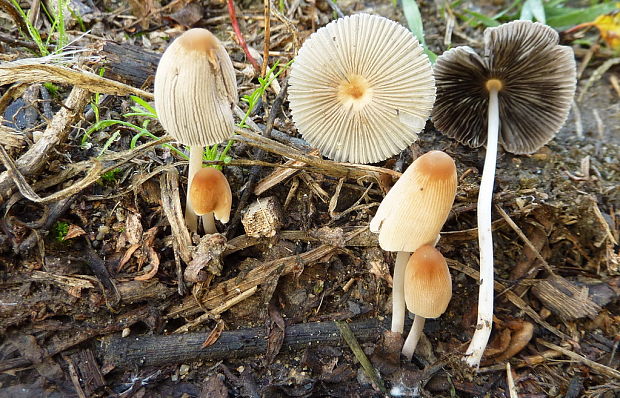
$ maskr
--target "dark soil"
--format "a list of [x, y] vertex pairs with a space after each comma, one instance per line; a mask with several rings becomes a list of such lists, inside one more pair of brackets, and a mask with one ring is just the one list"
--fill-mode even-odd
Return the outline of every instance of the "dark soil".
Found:
[[[183, 282], [182, 270], [187, 264], [179, 250], [166, 203], [179, 197], [161, 189], [176, 178], [184, 202], [186, 163], [176, 154], [158, 144], [128, 156], [134, 130], [114, 126], [95, 132], [83, 147], [82, 135], [95, 121], [91, 92], [65, 135], [48, 154], [39, 173], [20, 172], [42, 198], [74, 185], [80, 189], [45, 205], [23, 198], [12, 179], [0, 183], [0, 308], [0, 397], [116, 396], [121, 397], [373, 397], [386, 395], [368, 377], [334, 321], [348, 324], [388, 390], [401, 396], [509, 396], [506, 363], [512, 364], [512, 376], [520, 397], [619, 397], [620, 284], [620, 102], [611, 82], [620, 73], [617, 64], [592, 82], [563, 128], [550, 143], [528, 157], [500, 152], [495, 188], [494, 237], [497, 281], [494, 334], [480, 373], [474, 374], [460, 360], [476, 324], [478, 246], [476, 239], [476, 202], [485, 149], [468, 149], [437, 132], [430, 123], [413, 146], [379, 166], [402, 172], [417, 156], [437, 148], [455, 158], [459, 175], [458, 195], [438, 246], [452, 267], [453, 299], [444, 315], [428, 322], [412, 364], [398, 358], [389, 328], [392, 254], [383, 252], [366, 228], [382, 198], [386, 182], [373, 177], [344, 179], [339, 193], [337, 175], [311, 165], [272, 186], [258, 197], [273, 197], [282, 214], [275, 237], [247, 238], [238, 217], [258, 198], [251, 193], [240, 207], [245, 192], [280, 168], [256, 166], [258, 160], [280, 165], [288, 160], [267, 150], [263, 155], [241, 140], [232, 147], [233, 164], [224, 168], [233, 191], [233, 222], [218, 226], [229, 241], [220, 240], [223, 263], [213, 262], [202, 283]], [[75, 1], [90, 9], [80, 19], [67, 18], [74, 47], [86, 49], [79, 64], [105, 76], [151, 92], [153, 68], [170, 39], [189, 26], [209, 28], [224, 42], [237, 70], [240, 97], [258, 88], [257, 76], [236, 40], [224, 1], [103, 1]], [[60, 112], [73, 84], [24, 85], [17, 81], [0, 87], [0, 108], [6, 120], [0, 128], [0, 142], [11, 159], [19, 159]], [[283, 1], [292, 26], [271, 15], [271, 62], [288, 63], [296, 50], [292, 28], [300, 41], [335, 17], [327, 1]], [[264, 35], [263, 3], [253, 1], [236, 2], [241, 31], [257, 57], [262, 54]], [[428, 44], [438, 54], [444, 50], [445, 19], [433, 2], [421, 4]], [[362, 2], [338, 1], [343, 13], [371, 12], [407, 24], [400, 9], [390, 1]], [[129, 120], [140, 125], [145, 118], [122, 116], [134, 105], [128, 96], [103, 95], [98, 108], [101, 119]], [[451, 45], [479, 45], [483, 27], [472, 27], [457, 18]], [[0, 37], [0, 59], [4, 62], [35, 56], [30, 49]], [[292, 146], [297, 133], [285, 101], [273, 125]], [[276, 95], [270, 89], [250, 118], [262, 128], [267, 123]], [[584, 92], [584, 84], [611, 53], [603, 47], [590, 60], [581, 77], [577, 96]], [[1, 36], [22, 39], [9, 14], [0, 12]], [[81, 185], [86, 171], [100, 163], [111, 170], [93, 183]], [[491, 16], [505, 6], [502, 1], [476, 2], [476, 10]], [[124, 45], [125, 56], [115, 61], [103, 44], [105, 40]], [[534, 325], [533, 336], [514, 354], [524, 325]], [[36, 26], [44, 33], [50, 30], [45, 14], [41, 12]], [[590, 49], [574, 45], [579, 66]], [[144, 61], [139, 66], [123, 69], [132, 56]], [[147, 126], [155, 136], [165, 135], [158, 123]], [[552, 278], [537, 253], [561, 280]], [[219, 247], [212, 241], [205, 257]], [[82, 173], [68, 174], [71, 163]], [[529, 247], [519, 235], [524, 234], [536, 250]], [[454, 12], [474, 5], [462, 2]], [[120, 137], [107, 143], [117, 129]], [[0, 177], [9, 173], [0, 164]], [[137, 146], [151, 142], [143, 136]], [[80, 37], [82, 27], [90, 33]]]

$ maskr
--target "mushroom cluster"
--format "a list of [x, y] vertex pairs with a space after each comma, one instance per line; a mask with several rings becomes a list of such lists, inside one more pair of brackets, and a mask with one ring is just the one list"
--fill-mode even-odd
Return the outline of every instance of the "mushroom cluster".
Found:
[[[190, 147], [190, 158], [188, 176], [188, 186], [185, 218], [188, 228], [195, 233], [198, 229], [197, 216], [190, 199], [190, 188], [195, 175], [201, 169], [204, 147], [220, 143], [232, 135], [234, 123], [232, 108], [237, 102], [237, 89], [235, 73], [230, 57], [218, 39], [206, 29], [197, 28], [188, 30], [169, 45], [162, 56], [157, 69], [154, 85], [155, 106], [159, 120], [166, 131], [179, 142]], [[212, 215], [202, 220], [205, 225], [213, 224]]]
[[[403, 333], [405, 316], [406, 291], [411, 291], [411, 286], [406, 287], [407, 281], [415, 281], [414, 286], [426, 284], [412, 275], [422, 276], [427, 281], [434, 278], [432, 269], [423, 265], [421, 272], [411, 271], [407, 273], [407, 267], [417, 270], [416, 264], [424, 263], [424, 255], [417, 256], [410, 260], [410, 252], [415, 252], [423, 246], [433, 247], [439, 238], [439, 233], [449, 214], [455, 198], [457, 186], [457, 176], [455, 162], [450, 156], [441, 151], [431, 151], [416, 159], [407, 169], [386, 195], [370, 223], [370, 230], [379, 234], [379, 245], [384, 251], [397, 251], [393, 281], [393, 306], [391, 332]], [[424, 316], [413, 311], [416, 316], [429, 317], [429, 312], [423, 310]], [[420, 331], [423, 324], [419, 319], [415, 326], [419, 327]], [[438, 308], [443, 306], [443, 301], [437, 304]], [[410, 309], [415, 307], [406, 303]]]
[[437, 83], [437, 100], [432, 112], [432, 120], [437, 129], [460, 142], [471, 147], [477, 147], [486, 144], [486, 153], [478, 200], [477, 212], [480, 253], [480, 288], [477, 327], [466, 355], [466, 362], [477, 369], [490, 335], [493, 313], [493, 245], [491, 231], [491, 209], [498, 143], [510, 153], [525, 154], [534, 152], [549, 141], [565, 122], [570, 109], [576, 86], [576, 69], [573, 51], [570, 47], [560, 46], [557, 32], [545, 25], [528, 21], [515, 21], [484, 31], [485, 47], [483, 56], [479, 56], [474, 50], [468, 47], [457, 47], [446, 52], [438, 58], [434, 70]]
[[431, 111], [435, 96], [435, 88], [431, 65], [427, 56], [413, 34], [400, 24], [383, 17], [365, 14], [356, 14], [333, 21], [311, 35], [301, 47], [293, 65], [289, 81], [289, 97], [291, 113], [296, 126], [301, 135], [324, 155], [334, 160], [361, 163], [378, 162], [398, 153], [416, 140], [418, 132], [422, 130]]

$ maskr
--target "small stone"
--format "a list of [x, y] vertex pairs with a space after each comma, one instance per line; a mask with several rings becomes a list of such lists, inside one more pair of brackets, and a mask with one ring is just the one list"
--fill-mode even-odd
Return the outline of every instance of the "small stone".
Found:
[[186, 364], [182, 364], [179, 369], [179, 375], [181, 376], [185, 376], [189, 373], [190, 367], [190, 366]]

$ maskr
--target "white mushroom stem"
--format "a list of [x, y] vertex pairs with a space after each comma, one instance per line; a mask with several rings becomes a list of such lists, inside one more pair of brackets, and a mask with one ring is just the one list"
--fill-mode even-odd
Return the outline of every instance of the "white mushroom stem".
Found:
[[407, 338], [404, 343], [402, 350], [402, 353], [410, 362], [412, 358], [424, 328], [425, 318], [419, 315], [415, 315], [413, 324]]
[[199, 171], [202, 166], [202, 158], [204, 150], [203, 146], [190, 146], [190, 153], [188, 175], [188, 180], [186, 200], [185, 221], [190, 232], [197, 232], [198, 228], [198, 218], [190, 202], [190, 187], [195, 174]]
[[214, 212], [209, 212], [201, 217], [205, 234], [214, 234], [218, 232], [215, 223]]
[[406, 306], [404, 294], [404, 275], [407, 263], [411, 254], [407, 252], [398, 251], [396, 256], [393, 280], [393, 299], [392, 322], [391, 331], [402, 334], [404, 330], [404, 325], [406, 310]]
[[489, 94], [488, 123], [488, 134], [485, 159], [477, 206], [477, 215], [480, 258], [480, 281], [478, 311], [476, 330], [464, 358], [467, 364], [477, 369], [479, 365], [491, 333], [492, 324], [494, 292], [493, 288], [494, 284], [493, 244], [491, 226], [491, 210], [498, 144], [499, 122], [498, 89], [490, 89]]

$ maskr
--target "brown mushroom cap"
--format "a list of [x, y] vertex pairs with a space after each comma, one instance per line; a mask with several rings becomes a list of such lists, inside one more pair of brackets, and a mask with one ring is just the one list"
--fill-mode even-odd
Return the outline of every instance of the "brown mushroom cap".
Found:
[[[514, 21], [485, 31], [485, 48], [483, 58], [469, 47], [456, 47], [438, 57], [434, 70], [437, 87], [437, 98], [432, 113], [432, 119], [436, 128], [460, 142], [471, 147], [478, 147], [485, 144], [487, 139], [487, 112], [489, 97], [488, 88], [498, 88], [500, 127], [499, 142], [507, 152], [519, 154], [534, 152], [551, 139], [564, 123], [568, 115], [576, 86], [576, 69], [573, 51], [570, 47], [560, 46], [557, 32], [545, 25], [528, 21]], [[490, 80], [494, 80], [491, 86], [487, 84]]]
[[220, 143], [232, 135], [234, 123], [232, 107], [237, 101], [237, 92], [235, 72], [230, 58], [218, 39], [206, 29], [189, 29], [168, 46], [161, 59], [157, 69], [154, 85], [155, 105], [159, 120], [166, 131], [177, 140], [183, 144], [191, 146], [206, 146]]
[[445, 259], [439, 251], [430, 245], [426, 245], [421, 247], [412, 254], [407, 264], [404, 276], [405, 302], [409, 311], [425, 318], [436, 318], [445, 312], [452, 296], [452, 285], [451, 276]]
[[418, 132], [423, 128], [431, 110], [435, 95], [434, 81], [430, 62], [412, 33], [399, 24], [384, 17], [365, 14], [357, 14], [333, 21], [310, 36], [301, 47], [293, 65], [289, 81], [289, 98], [292, 117], [299, 131], [308, 142], [319, 149], [323, 155], [335, 160], [363, 163], [378, 162], [398, 153], [417, 139]]
[[449, 214], [456, 194], [457, 182], [456, 166], [453, 159], [445, 153], [440, 151], [430, 151], [414, 161], [390, 190], [381, 203], [375, 216], [371, 221], [370, 226], [371, 231], [379, 234], [379, 243], [382, 249], [389, 251], [401, 251], [412, 252], [422, 245], [434, 243]]
[[206, 167], [199, 170], [195, 175], [190, 186], [189, 193], [191, 204], [196, 214], [200, 216], [213, 212], [215, 217], [223, 223], [228, 223], [232, 204], [232, 193], [228, 181], [222, 172], [212, 167]]

